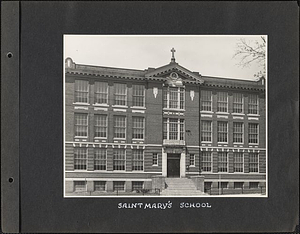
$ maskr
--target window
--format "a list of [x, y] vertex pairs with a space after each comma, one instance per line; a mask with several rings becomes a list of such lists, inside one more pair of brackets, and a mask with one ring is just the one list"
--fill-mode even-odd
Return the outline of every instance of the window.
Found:
[[94, 115], [95, 121], [95, 137], [103, 138], [107, 138], [107, 115]]
[[127, 100], [127, 88], [126, 84], [122, 84], [116, 83], [114, 85], [114, 101], [115, 99], [114, 103], [115, 105], [119, 105], [126, 106]]
[[87, 137], [88, 135], [88, 114], [82, 113], [75, 113], [75, 137]]
[[258, 114], [258, 95], [252, 94], [249, 95], [248, 108], [248, 113], [251, 114]]
[[227, 167], [228, 169], [228, 161], [227, 152], [218, 152], [218, 172], [226, 172], [228, 171]]
[[218, 142], [221, 143], [227, 143], [227, 129], [228, 131], [227, 126], [227, 122], [223, 122], [221, 121], [217, 123], [218, 125], [217, 124], [218, 136]]
[[125, 139], [126, 137], [126, 117], [124, 116], [114, 116], [114, 138], [116, 138]]
[[243, 172], [243, 153], [238, 152], [234, 152], [234, 172]]
[[74, 191], [78, 192], [82, 191], [86, 191], [86, 181], [74, 181]]
[[152, 165], [154, 166], [158, 166], [158, 153], [153, 153], [152, 158]]
[[94, 191], [105, 191], [106, 189], [106, 182], [104, 181], [94, 181]]
[[233, 143], [243, 143], [243, 123], [239, 122], [234, 122], [233, 125]]
[[144, 183], [143, 181], [132, 181], [132, 191], [140, 190], [143, 189]]
[[86, 170], [87, 158], [87, 149], [85, 148], [74, 148], [74, 169], [77, 170]]
[[164, 129], [164, 139], [171, 140], [184, 140], [184, 128], [185, 128], [184, 124], [184, 120], [182, 119], [164, 118], [164, 125], [163, 123]]
[[138, 149], [134, 149], [133, 151], [132, 149], [132, 170], [135, 171], [142, 171], [143, 169], [143, 150]]
[[95, 82], [95, 103], [98, 104], [108, 104], [108, 83], [104, 82]]
[[164, 89], [164, 108], [177, 109], [184, 109], [184, 96], [185, 92], [184, 88], [180, 87], [168, 87]]
[[210, 91], [202, 90], [201, 93], [201, 110], [204, 111], [212, 111], [212, 92]]
[[135, 139], [144, 139], [144, 117], [134, 117], [132, 118], [133, 120], [133, 129], [132, 138]]
[[254, 123], [249, 123], [248, 128], [249, 126], [249, 143], [252, 144], [258, 144], [258, 124]]
[[227, 189], [228, 187], [228, 182], [222, 182], [220, 183], [219, 181], [218, 186], [219, 189], [221, 187], [223, 189]]
[[249, 188], [251, 189], [255, 189], [259, 188], [259, 182], [249, 182]]
[[220, 112], [228, 112], [228, 100], [227, 93], [225, 92], [218, 92], [217, 95], [217, 111]]
[[243, 189], [243, 187], [244, 183], [242, 182], [234, 182], [234, 189]]
[[249, 153], [249, 172], [253, 172], [256, 173], [260, 170], [258, 170], [259, 166], [259, 162], [258, 153]]
[[84, 80], [75, 80], [75, 102], [78, 103], [88, 103], [89, 89], [88, 81]]
[[113, 170], [125, 170], [125, 149], [114, 149], [113, 152]]
[[202, 154], [202, 168], [203, 172], [211, 172], [212, 169], [212, 165], [211, 152], [203, 151]]
[[233, 96], [233, 113], [243, 113], [243, 95], [240, 93], [234, 93]]
[[99, 148], [95, 148], [94, 163], [94, 170], [106, 170], [106, 149]]
[[144, 107], [145, 99], [145, 89], [144, 85], [134, 85], [132, 86], [133, 92], [133, 106], [140, 107]]
[[212, 121], [201, 121], [201, 141], [204, 142], [212, 142]]
[[114, 181], [113, 184], [113, 190], [116, 191], [125, 191], [125, 182], [123, 181]]
[[190, 154], [190, 164], [188, 165], [192, 166], [195, 166], [195, 154]]

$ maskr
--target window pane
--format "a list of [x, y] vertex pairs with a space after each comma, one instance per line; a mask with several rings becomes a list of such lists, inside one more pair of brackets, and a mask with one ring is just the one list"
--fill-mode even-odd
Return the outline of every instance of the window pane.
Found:
[[86, 191], [86, 181], [74, 181], [74, 191], [79, 191], [77, 192]]
[[227, 158], [227, 152], [218, 152], [218, 172], [227, 172], [228, 159]]
[[238, 152], [234, 152], [234, 172], [243, 172], [243, 153]]
[[211, 142], [212, 140], [212, 122], [210, 121], [201, 121], [201, 141], [207, 142]]
[[83, 137], [87, 137], [88, 135], [88, 114], [80, 113], [75, 113], [75, 136]]
[[85, 148], [74, 148], [74, 169], [77, 170], [86, 170], [87, 158], [87, 149]]
[[133, 90], [133, 106], [137, 106], [142, 107], [144, 106], [144, 101], [145, 95], [144, 97], [145, 89], [144, 85], [134, 85], [132, 86]]
[[125, 182], [123, 181], [114, 181], [113, 184], [113, 190], [116, 191], [124, 191], [125, 189]]
[[106, 170], [106, 149], [96, 148], [95, 147], [94, 164], [94, 170]]
[[258, 95], [252, 94], [250, 94], [248, 100], [249, 100], [248, 103], [248, 113], [251, 114], [258, 114]]
[[202, 170], [205, 172], [211, 172], [212, 168], [212, 161], [211, 152], [209, 152], [203, 151], [202, 154]]
[[105, 82], [95, 82], [95, 103], [100, 104], [107, 104], [108, 102], [108, 84]]
[[132, 191], [140, 190], [143, 189], [144, 185], [144, 182], [142, 181], [133, 181], [132, 184]]
[[212, 92], [210, 91], [202, 90], [201, 93], [201, 110], [204, 111], [212, 111]]
[[195, 155], [194, 154], [190, 154], [190, 164], [188, 165], [192, 166], [195, 166]]
[[233, 142], [236, 143], [243, 143], [243, 123], [238, 122], [234, 122], [233, 125]]
[[178, 138], [178, 119], [169, 119], [169, 140], [177, 140]]
[[259, 163], [258, 154], [259, 153], [249, 153], [249, 172], [258, 172]]
[[118, 138], [125, 139], [126, 137], [126, 117], [124, 116], [114, 116], [114, 138]]
[[127, 95], [127, 89], [126, 84], [122, 84], [116, 83], [114, 85], [114, 91], [115, 103], [113, 104], [118, 105], [126, 105]]
[[234, 93], [233, 96], [233, 113], [243, 113], [243, 95], [240, 93]]
[[183, 109], [184, 109], [184, 101], [185, 89], [183, 88], [167, 87], [169, 88], [164, 88], [163, 92], [164, 104], [164, 108]]
[[125, 170], [125, 149], [114, 149], [113, 152], [113, 170]]
[[107, 136], [107, 115], [96, 115], [94, 116], [95, 120], [95, 137], [99, 137], [106, 138]]
[[158, 165], [158, 154], [157, 153], [153, 153], [153, 159], [152, 164], [154, 165]]
[[133, 117], [133, 133], [132, 138], [135, 139], [144, 139], [144, 118], [142, 117]]
[[97, 191], [105, 191], [106, 183], [105, 181], [95, 181], [94, 184], [94, 190]]
[[75, 80], [75, 102], [86, 103], [88, 103], [88, 98], [89, 90], [88, 81], [84, 80]]
[[249, 123], [248, 128], [249, 126], [248, 132], [249, 130], [249, 143], [258, 144], [258, 124], [254, 123]]
[[227, 122], [218, 122], [218, 142], [222, 142], [227, 143]]
[[217, 111], [220, 112], [226, 112], [228, 111], [227, 106], [228, 102], [227, 93], [225, 92], [218, 92], [217, 95]]
[[134, 171], [139, 170], [137, 171], [142, 171], [143, 169], [143, 150], [132, 150], [132, 155], [133, 153], [132, 158], [133, 156], [132, 161], [132, 170]]

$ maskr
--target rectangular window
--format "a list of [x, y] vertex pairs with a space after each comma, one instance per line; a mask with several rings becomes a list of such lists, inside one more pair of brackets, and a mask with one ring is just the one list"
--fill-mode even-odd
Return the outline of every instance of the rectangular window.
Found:
[[259, 158], [258, 153], [249, 153], [249, 172], [258, 173], [259, 171]]
[[243, 187], [244, 183], [242, 182], [234, 182], [234, 189], [243, 189]]
[[212, 170], [212, 159], [211, 152], [203, 151], [202, 152], [202, 171], [205, 172], [211, 172]]
[[251, 114], [258, 114], [258, 95], [252, 94], [250, 94], [248, 100], [249, 100], [248, 103], [248, 113]]
[[259, 182], [249, 182], [249, 188], [251, 189], [255, 189], [259, 188]]
[[234, 93], [233, 96], [233, 113], [243, 113], [243, 94], [239, 93]]
[[106, 82], [95, 82], [95, 104], [108, 104], [108, 83]]
[[133, 92], [133, 106], [140, 107], [144, 107], [145, 99], [145, 86], [143, 85], [134, 85], [132, 86]]
[[166, 87], [168, 88], [164, 88], [163, 93], [164, 91], [164, 96], [163, 94], [164, 100], [164, 108], [177, 109], [184, 109], [184, 96], [185, 92], [184, 88], [180, 87]]
[[125, 181], [114, 181], [113, 184], [113, 190], [116, 191], [125, 191]]
[[228, 187], [228, 182], [222, 182], [220, 183], [219, 181], [218, 186], [219, 189], [221, 185], [222, 190], [223, 189], [227, 189]]
[[125, 139], [126, 137], [126, 117], [124, 116], [114, 116], [114, 138]]
[[88, 135], [88, 114], [82, 113], [75, 113], [75, 137], [87, 137]]
[[106, 170], [106, 149], [99, 148], [95, 148], [94, 153], [95, 151], [94, 160], [94, 170]]
[[115, 83], [114, 86], [114, 104], [117, 105], [126, 106], [127, 102], [127, 88], [126, 84]]
[[164, 118], [164, 122], [163, 127], [164, 127], [163, 131], [164, 133], [163, 135], [164, 139], [171, 140], [184, 140], [184, 136], [185, 128], [184, 120], [182, 119]]
[[227, 152], [218, 152], [218, 172], [227, 172], [228, 170], [228, 161]]
[[75, 102], [78, 103], [88, 103], [89, 101], [89, 86], [88, 81], [84, 80], [75, 80]]
[[220, 121], [218, 122], [217, 122], [218, 138], [218, 142], [221, 143], [227, 143], [228, 141], [227, 134], [228, 136], [228, 125], [227, 127], [228, 123], [226, 122]]
[[243, 172], [243, 153], [238, 152], [234, 152], [234, 172]]
[[158, 153], [153, 153], [152, 158], [152, 165], [154, 166], [158, 166]]
[[135, 191], [143, 189], [144, 185], [144, 182], [142, 181], [132, 181], [132, 191]]
[[204, 111], [212, 111], [212, 92], [210, 91], [202, 90], [201, 93], [201, 110]]
[[248, 132], [249, 130], [249, 143], [252, 144], [258, 144], [258, 135], [259, 137], [258, 130], [258, 124], [256, 123], [249, 123], [248, 128], [249, 126]]
[[228, 97], [226, 92], [218, 92], [217, 95], [217, 111], [220, 112], [228, 112]]
[[207, 191], [211, 190], [212, 184], [212, 182], [204, 182], [204, 192], [209, 192]]
[[234, 122], [233, 125], [233, 143], [243, 143], [243, 123], [239, 122]]
[[195, 166], [195, 154], [190, 154], [190, 161], [189, 165], [191, 166]]
[[114, 149], [113, 152], [113, 170], [125, 170], [125, 149]]
[[143, 150], [138, 149], [134, 149], [133, 151], [132, 149], [132, 170], [135, 171], [143, 171]]
[[94, 115], [95, 121], [95, 137], [103, 138], [107, 138], [107, 115]]
[[74, 181], [74, 191], [79, 192], [86, 191], [86, 181]]
[[204, 142], [212, 142], [212, 121], [201, 121], [201, 141]]
[[86, 170], [87, 166], [87, 149], [85, 148], [74, 148], [74, 170]]
[[97, 191], [105, 191], [106, 189], [106, 182], [104, 181], [94, 181], [94, 190]]
[[144, 117], [135, 117], [131, 118], [133, 119], [133, 129], [132, 138], [135, 139], [144, 139], [144, 125], [145, 125], [144, 121]]

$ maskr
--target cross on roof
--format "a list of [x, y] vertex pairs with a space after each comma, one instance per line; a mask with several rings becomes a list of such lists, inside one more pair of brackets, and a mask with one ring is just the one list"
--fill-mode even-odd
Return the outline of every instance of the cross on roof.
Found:
[[173, 48], [171, 49], [172, 55], [171, 62], [175, 62], [174, 52], [175, 54], [176, 50]]

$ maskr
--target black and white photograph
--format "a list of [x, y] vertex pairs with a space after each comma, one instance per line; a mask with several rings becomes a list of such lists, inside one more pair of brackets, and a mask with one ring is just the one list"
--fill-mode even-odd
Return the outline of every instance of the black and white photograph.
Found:
[[173, 35], [153, 35], [149, 36], [127, 35], [64, 35], [64, 197], [117, 197], [124, 196], [161, 197], [231, 196], [246, 197], [267, 197], [267, 70], [267, 35], [261, 35], [213, 35], [209, 36]]

